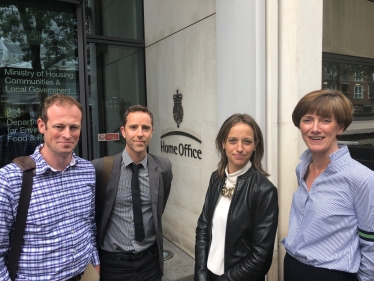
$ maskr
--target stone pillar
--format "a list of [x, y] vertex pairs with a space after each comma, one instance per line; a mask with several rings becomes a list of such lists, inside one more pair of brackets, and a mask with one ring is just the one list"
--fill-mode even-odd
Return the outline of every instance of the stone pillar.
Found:
[[247, 113], [254, 117], [262, 129], [265, 130], [265, 1], [261, 0], [255, 0], [251, 1], [245, 0], [216, 0], [216, 24], [217, 46], [217, 107], [218, 109], [217, 126], [220, 127], [225, 119], [234, 113]]
[[[321, 88], [322, 46], [323, 1], [307, 0], [300, 1], [298, 0], [279, 0], [278, 13], [279, 18], [278, 35], [279, 40], [278, 57], [279, 70], [278, 83], [278, 115], [279, 129], [278, 186], [280, 210], [278, 236], [280, 241], [288, 234], [288, 222], [292, 196], [297, 187], [297, 182], [295, 174], [295, 169], [299, 161], [299, 157], [306, 147], [301, 138], [299, 130], [293, 125], [291, 115], [296, 104], [302, 96], [311, 91]], [[285, 252], [284, 248], [281, 244], [279, 247], [279, 280], [283, 280], [283, 260]]]
[[[278, 1], [266, 0], [266, 79], [266, 137], [265, 142], [267, 170], [270, 175], [269, 178], [276, 187], [279, 187], [278, 182], [278, 100], [278, 31]], [[274, 246], [274, 251], [272, 264], [267, 276], [267, 281], [278, 281], [278, 237], [276, 237], [276, 242]]]

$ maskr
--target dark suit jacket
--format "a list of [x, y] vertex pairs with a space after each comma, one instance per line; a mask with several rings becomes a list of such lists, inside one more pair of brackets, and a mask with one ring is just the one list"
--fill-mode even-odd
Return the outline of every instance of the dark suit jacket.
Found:
[[[168, 159], [150, 154], [147, 155], [148, 165], [149, 181], [151, 192], [152, 209], [154, 226], [159, 253], [160, 267], [162, 274], [163, 272], [163, 236], [161, 220], [171, 188], [171, 183], [173, 176], [171, 163]], [[110, 179], [106, 189], [106, 194], [104, 208], [105, 209], [96, 211], [102, 215], [98, 218], [97, 233], [97, 244], [99, 250], [100, 250], [106, 231], [109, 218], [110, 217], [117, 192], [120, 178], [121, 171], [120, 171], [122, 156], [122, 152], [114, 156], [114, 161]], [[98, 175], [100, 175], [103, 168], [104, 158], [100, 158], [92, 161], [96, 171], [96, 183], [99, 183]]]

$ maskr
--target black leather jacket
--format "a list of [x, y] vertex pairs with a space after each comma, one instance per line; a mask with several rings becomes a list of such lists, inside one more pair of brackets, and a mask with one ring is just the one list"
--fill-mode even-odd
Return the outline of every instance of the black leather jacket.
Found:
[[[221, 281], [225, 280], [230, 281], [248, 281], [263, 280], [271, 265], [278, 220], [278, 199], [276, 187], [262, 174], [252, 167], [246, 173], [238, 177], [236, 186], [230, 206], [227, 220], [226, 235], [224, 243], [224, 274], [220, 276], [217, 280]], [[213, 216], [220, 194], [224, 179], [218, 176], [217, 171], [212, 173], [202, 212], [199, 218], [196, 233], [195, 260], [195, 281], [205, 281], [209, 280], [208, 275], [207, 262], [212, 236], [211, 229]]]

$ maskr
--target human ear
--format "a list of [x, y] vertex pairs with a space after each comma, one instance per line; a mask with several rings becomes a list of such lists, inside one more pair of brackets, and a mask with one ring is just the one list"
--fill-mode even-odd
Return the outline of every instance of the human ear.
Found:
[[43, 120], [39, 118], [37, 121], [38, 129], [41, 134], [44, 134], [45, 128], [45, 123], [42, 121]]
[[340, 136], [343, 132], [345, 128], [343, 125], [339, 125], [340, 127], [337, 133], [337, 136]]
[[125, 130], [124, 126], [121, 126], [120, 129], [122, 133], [122, 135], [125, 139], [126, 137]]

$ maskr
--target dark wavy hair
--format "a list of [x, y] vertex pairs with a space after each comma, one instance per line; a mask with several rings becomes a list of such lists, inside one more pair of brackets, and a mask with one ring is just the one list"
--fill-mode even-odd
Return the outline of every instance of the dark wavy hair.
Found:
[[221, 159], [218, 165], [218, 175], [223, 178], [225, 177], [225, 169], [228, 163], [228, 158], [223, 147], [223, 145], [227, 140], [230, 131], [233, 126], [239, 123], [246, 124], [251, 127], [254, 132], [254, 139], [256, 146], [256, 150], [254, 150], [250, 159], [254, 168], [266, 176], [270, 176], [269, 175], [262, 166], [261, 161], [263, 157], [264, 153], [264, 142], [262, 132], [260, 128], [256, 122], [252, 117], [247, 114], [235, 114], [226, 119], [221, 127], [215, 141], [217, 151]]

